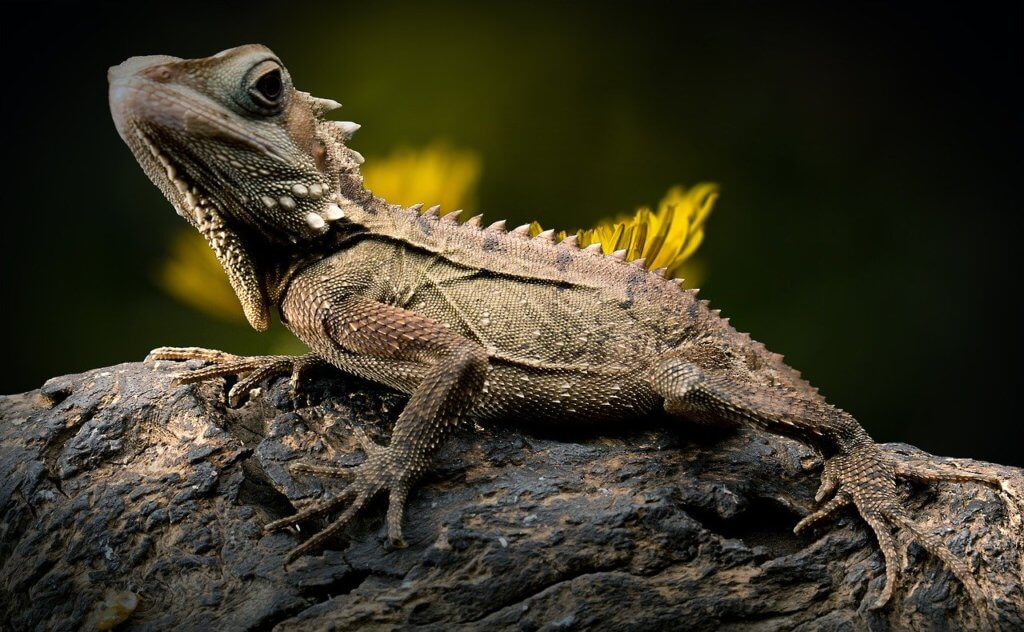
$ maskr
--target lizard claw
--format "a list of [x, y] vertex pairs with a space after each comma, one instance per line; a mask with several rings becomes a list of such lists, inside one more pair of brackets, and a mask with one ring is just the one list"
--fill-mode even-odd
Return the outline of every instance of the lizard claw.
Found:
[[985, 596], [966, 563], [954, 555], [938, 537], [923, 530], [910, 516], [901, 504], [897, 495], [896, 480], [899, 476], [930, 482], [944, 481], [967, 482], [979, 482], [998, 486], [1001, 482], [996, 478], [959, 471], [952, 472], [926, 471], [900, 463], [875, 443], [867, 443], [836, 455], [826, 462], [816, 500], [820, 501], [831, 494], [836, 494], [819, 509], [802, 519], [793, 530], [798, 533], [833, 514], [842, 507], [853, 504], [875, 534], [884, 559], [886, 576], [884, 588], [871, 608], [882, 608], [892, 597], [899, 569], [896, 545], [893, 536], [893, 529], [903, 530], [933, 555], [941, 560], [960, 582], [984, 618], [987, 613]]
[[406, 546], [401, 527], [404, 513], [404, 507], [410, 490], [414, 470], [403, 457], [403, 453], [373, 444], [373, 448], [367, 451], [367, 459], [359, 465], [351, 467], [322, 466], [295, 464], [291, 470], [312, 473], [322, 477], [337, 478], [348, 478], [352, 480], [337, 496], [317, 502], [291, 516], [267, 524], [263, 530], [270, 532], [320, 516], [327, 515], [351, 499], [351, 504], [325, 528], [318, 532], [288, 553], [285, 563], [322, 548], [325, 542], [351, 522], [354, 517], [374, 496], [383, 491], [388, 491], [389, 503], [386, 519], [389, 543], [397, 549]]
[[827, 470], [823, 474], [821, 484], [815, 496], [815, 502], [821, 503], [826, 498], [832, 495], [837, 489], [839, 482], [834, 475], [834, 474]]

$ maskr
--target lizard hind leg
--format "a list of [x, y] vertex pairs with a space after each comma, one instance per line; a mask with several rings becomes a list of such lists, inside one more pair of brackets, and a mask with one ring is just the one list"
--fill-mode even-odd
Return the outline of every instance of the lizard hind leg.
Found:
[[890, 448], [876, 444], [850, 415], [825, 403], [788, 390], [764, 386], [724, 375], [708, 375], [676, 351], [665, 355], [652, 374], [652, 387], [663, 397], [666, 412], [709, 423], [718, 418], [724, 423], [743, 424], [794, 438], [815, 446], [827, 455], [820, 488], [814, 500], [825, 503], [797, 524], [794, 530], [798, 533], [852, 505], [875, 534], [884, 559], [885, 584], [874, 604], [875, 608], [883, 606], [891, 599], [898, 579], [899, 565], [894, 533], [908, 535], [944, 564], [962, 584], [984, 620], [988, 617], [988, 600], [962, 556], [954, 555], [940, 538], [931, 533], [911, 518], [897, 492], [897, 478], [904, 477], [925, 482], [972, 482], [1000, 486], [999, 479], [950, 468], [939, 470], [930, 457], [927, 466], [906, 463]]

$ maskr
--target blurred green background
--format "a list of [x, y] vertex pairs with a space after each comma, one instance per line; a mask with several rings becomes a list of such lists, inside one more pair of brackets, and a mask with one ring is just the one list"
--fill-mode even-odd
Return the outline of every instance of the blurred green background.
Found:
[[936, 453], [1020, 463], [1020, 414], [1016, 406], [1020, 341], [1016, 251], [1020, 233], [1021, 101], [1015, 92], [1021, 73], [1021, 6], [922, 7], [733, 4], [621, 5], [288, 2], [221, 5], [174, 2], [155, 10], [138, 5], [61, 8], [24, 4], [4, 6], [4, 177], [2, 237], [3, 327], [7, 348], [0, 393], [32, 389], [51, 376], [140, 358], [159, 345], [202, 345], [243, 353], [266, 352], [268, 338], [196, 311], [166, 294], [155, 279], [182, 222], [141, 172], [113, 128], [106, 105], [105, 69], [131, 55], [161, 53], [194, 58], [242, 43], [265, 42], [283, 58], [300, 88], [345, 102], [343, 117], [363, 124], [352, 145], [371, 160], [401, 147], [424, 147], [440, 139], [479, 155], [482, 167], [477, 210], [518, 223], [538, 218], [547, 226], [573, 228], [656, 201], [675, 183], [719, 182], [722, 192], [701, 247], [704, 294], [738, 326], [783, 354], [835, 403], [853, 412], [877, 439], [908, 441]]

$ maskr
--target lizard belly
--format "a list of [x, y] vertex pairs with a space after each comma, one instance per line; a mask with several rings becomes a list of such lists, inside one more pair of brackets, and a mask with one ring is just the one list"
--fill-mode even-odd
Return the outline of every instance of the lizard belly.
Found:
[[601, 288], [498, 276], [483, 270], [466, 269], [433, 260], [412, 267], [427, 271], [394, 290], [400, 306], [425, 315], [480, 344], [494, 361], [528, 369], [590, 373], [625, 374], [646, 364], [664, 350], [664, 343], [656, 330], [657, 322], [635, 307], [630, 308]]
[[585, 422], [621, 419], [646, 413], [658, 409], [660, 399], [643, 377], [643, 371], [639, 369], [617, 372], [529, 369], [499, 360], [492, 360], [486, 382], [471, 411], [472, 415], [480, 419], [517, 419], [523, 421], [564, 421], [570, 419]]
[[[480, 345], [487, 352], [489, 367], [485, 386], [474, 396], [473, 415], [479, 418], [577, 419], [586, 420], [620, 419], [656, 409], [660, 400], [646, 381], [652, 363], [664, 349], [664, 343], [640, 310], [624, 307], [619, 300], [598, 288], [496, 276], [487, 272], [455, 266], [441, 259], [389, 244], [363, 243], [330, 257], [297, 275], [287, 293], [284, 312], [292, 315], [287, 324], [306, 344], [344, 370], [411, 394], [426, 366], [417, 366], [415, 362], [400, 367], [339, 349], [326, 333], [323, 321], [331, 315], [314, 306], [343, 305], [345, 295], [356, 293], [421, 314]], [[335, 280], [365, 278], [364, 282], [347, 285]]]
[[[655, 329], [657, 322], [635, 306], [625, 306], [619, 298], [598, 287], [495, 275], [487, 271], [459, 267], [441, 259], [406, 251], [398, 256], [402, 270], [418, 270], [415, 277], [405, 276], [394, 290], [402, 307], [428, 316], [481, 345], [487, 351], [490, 367], [484, 391], [477, 395], [473, 413], [480, 418], [525, 417], [531, 419], [619, 419], [655, 409], [659, 401], [644, 378], [653, 359], [663, 351], [663, 339]], [[403, 278], [396, 270], [391, 279]]]

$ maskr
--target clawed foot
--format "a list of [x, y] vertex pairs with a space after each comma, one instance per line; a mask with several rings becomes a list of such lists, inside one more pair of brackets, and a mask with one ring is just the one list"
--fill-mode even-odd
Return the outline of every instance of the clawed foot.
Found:
[[966, 563], [953, 554], [938, 537], [925, 531], [912, 520], [897, 496], [896, 479], [901, 477], [924, 482], [952, 481], [980, 483], [1001, 487], [999, 478], [966, 472], [947, 466], [943, 470], [925, 469], [901, 463], [876, 444], [868, 443], [833, 457], [825, 463], [821, 486], [816, 495], [817, 503], [831, 496], [823, 506], [800, 521], [793, 530], [797, 534], [814, 524], [832, 515], [840, 508], [852, 504], [875, 533], [885, 561], [886, 579], [884, 589], [873, 607], [880, 608], [889, 601], [893, 593], [898, 571], [896, 545], [893, 538], [893, 529], [904, 529], [929, 552], [940, 559], [962, 583], [971, 599], [985, 616], [986, 600]]
[[147, 361], [165, 360], [180, 361], [196, 359], [212, 363], [210, 366], [182, 373], [175, 378], [175, 384], [188, 384], [225, 376], [244, 376], [228, 392], [228, 404], [236, 408], [249, 393], [265, 380], [271, 377], [290, 374], [290, 392], [295, 393], [302, 375], [311, 368], [327, 364], [322, 358], [312, 353], [301, 356], [239, 356], [216, 350], [193, 347], [161, 347], [150, 352]]
[[289, 552], [285, 560], [286, 564], [303, 555], [318, 550], [330, 538], [349, 523], [358, 512], [377, 494], [386, 490], [389, 494], [386, 520], [390, 544], [398, 549], [405, 546], [401, 526], [405, 505], [415, 473], [420, 469], [410, 462], [409, 453], [376, 444], [357, 428], [352, 429], [367, 454], [366, 462], [353, 467], [326, 466], [300, 463], [291, 467], [292, 473], [306, 473], [328, 478], [349, 478], [349, 484], [338, 494], [331, 498], [319, 501], [291, 516], [269, 523], [264, 528], [268, 533], [329, 513], [351, 500], [345, 511], [326, 527]]

